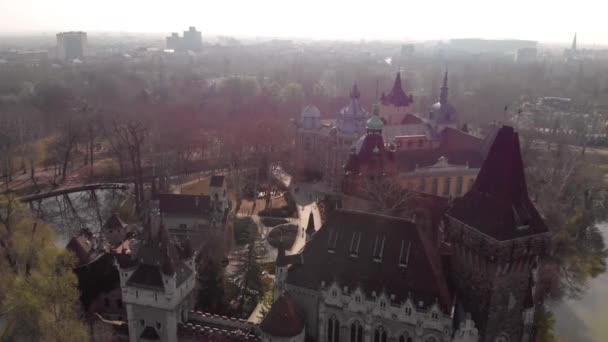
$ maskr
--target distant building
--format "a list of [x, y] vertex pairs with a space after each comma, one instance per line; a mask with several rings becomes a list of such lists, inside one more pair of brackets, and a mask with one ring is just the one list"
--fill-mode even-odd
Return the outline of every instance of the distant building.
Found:
[[517, 55], [516, 53], [515, 61], [519, 63], [528, 63], [536, 61], [537, 57], [537, 49], [535, 48], [521, 48], [517, 50]]
[[412, 94], [407, 95], [403, 89], [400, 73], [397, 73], [392, 89], [388, 94], [382, 93], [380, 100], [380, 115], [388, 125], [394, 125], [399, 124], [406, 115], [412, 113], [411, 106], [414, 102]]
[[471, 38], [469, 39], [451, 39], [449, 46], [450, 49], [471, 53], [483, 53], [506, 54], [514, 54], [518, 49], [525, 48], [537, 48], [537, 41], [511, 39], [501, 40], [494, 40]]
[[180, 51], [189, 51], [200, 52], [202, 49], [202, 33], [196, 30], [195, 27], [191, 26], [188, 31], [183, 31], [183, 37], [179, 37], [179, 34], [174, 32], [168, 37], [166, 37], [166, 48], [171, 50]]
[[82, 60], [86, 54], [87, 38], [86, 32], [64, 32], [56, 34], [57, 42], [57, 58], [61, 60], [72, 60], [77, 59]]

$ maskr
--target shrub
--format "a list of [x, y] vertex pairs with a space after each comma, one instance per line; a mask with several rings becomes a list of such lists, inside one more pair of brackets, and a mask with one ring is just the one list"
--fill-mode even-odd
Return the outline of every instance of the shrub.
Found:
[[268, 235], [267, 239], [270, 245], [278, 249], [280, 242], [285, 249], [290, 249], [295, 241], [298, 233], [298, 226], [293, 224], [285, 224], [277, 227], [271, 231]]
[[242, 218], [237, 218], [234, 222], [234, 235], [235, 241], [237, 245], [244, 245], [255, 240], [258, 233], [257, 226], [253, 220], [249, 217]]

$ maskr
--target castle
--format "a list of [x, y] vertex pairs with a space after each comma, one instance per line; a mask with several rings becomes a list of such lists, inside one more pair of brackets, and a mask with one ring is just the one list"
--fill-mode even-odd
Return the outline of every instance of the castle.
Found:
[[[307, 236], [304, 248], [296, 254], [288, 255], [280, 247], [276, 258], [274, 302], [264, 320], [258, 325], [228, 318], [191, 312], [195, 271], [193, 254], [187, 246], [175, 245], [164, 228], [158, 210], [153, 208], [142, 241], [132, 246], [134, 256], [119, 263], [122, 292], [128, 318], [129, 341], [169, 341], [362, 342], [529, 342], [534, 340], [536, 309], [541, 303], [535, 297], [535, 271], [538, 259], [547, 249], [548, 229], [528, 196], [518, 135], [511, 127], [504, 126], [498, 130], [477, 178], [469, 191], [445, 205], [433, 207], [431, 220], [398, 217], [340, 209], [334, 211], [320, 228], [316, 230], [310, 218], [306, 231]], [[432, 201], [445, 202], [445, 198], [425, 195]]]

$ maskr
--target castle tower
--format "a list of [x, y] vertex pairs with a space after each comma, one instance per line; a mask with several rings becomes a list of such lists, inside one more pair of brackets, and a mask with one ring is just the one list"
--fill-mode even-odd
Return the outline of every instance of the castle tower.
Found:
[[120, 277], [123, 300], [126, 306], [128, 320], [129, 338], [130, 342], [146, 340], [177, 341], [177, 327], [179, 322], [186, 322], [188, 318], [188, 312], [193, 308], [193, 291], [195, 284], [194, 254], [191, 248], [182, 248], [179, 254], [175, 245], [170, 241], [168, 233], [161, 223], [159, 211], [152, 203], [149, 223], [146, 223], [143, 238], [137, 245], [135, 254], [130, 261], [117, 263]]
[[398, 72], [395, 78], [391, 91], [387, 94], [382, 94], [380, 101], [380, 116], [390, 125], [395, 125], [400, 123], [407, 113], [411, 113], [410, 106], [413, 102], [413, 96], [405, 93], [402, 83], [400, 73]]
[[288, 263], [284, 247], [281, 240], [278, 248], [276, 261], [275, 264], [275, 284], [274, 295], [273, 297], [275, 301], [279, 299], [285, 290], [285, 282], [287, 278], [287, 273], [289, 264]]
[[466, 311], [471, 313], [472, 318], [479, 330], [480, 342], [506, 342], [533, 341], [532, 330], [535, 301], [533, 297], [531, 277], [538, 258], [545, 250], [548, 242], [547, 235], [548, 229], [528, 196], [518, 135], [511, 127], [503, 126], [498, 132], [471, 191], [461, 198], [457, 199], [447, 213], [449, 224], [447, 232], [448, 239], [452, 244], [453, 255], [451, 259], [453, 280]]
[[447, 127], [458, 129], [458, 120], [455, 107], [448, 101], [448, 72], [446, 69], [444, 76], [442, 85], [440, 89], [440, 94], [439, 101], [432, 105], [429, 114], [429, 119], [433, 124], [438, 133], [444, 128]]

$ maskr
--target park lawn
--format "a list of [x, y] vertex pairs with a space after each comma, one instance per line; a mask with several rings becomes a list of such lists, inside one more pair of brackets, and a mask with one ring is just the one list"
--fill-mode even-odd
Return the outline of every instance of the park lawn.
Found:
[[204, 195], [208, 195], [209, 193], [209, 186], [210, 178], [208, 177], [204, 177], [199, 180], [195, 182], [185, 185], [181, 187], [181, 194], [199, 195], [203, 194]]

